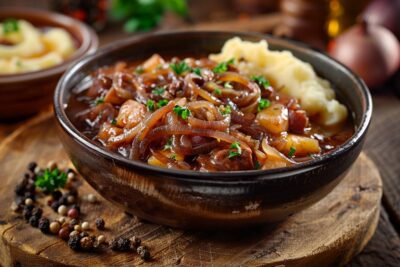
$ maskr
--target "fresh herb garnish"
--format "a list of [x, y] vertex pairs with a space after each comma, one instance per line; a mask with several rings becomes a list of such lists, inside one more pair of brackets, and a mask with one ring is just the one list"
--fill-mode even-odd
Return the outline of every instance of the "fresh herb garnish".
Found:
[[136, 74], [140, 74], [144, 73], [144, 68], [142, 66], [138, 66], [137, 68], [136, 66], [135, 72]]
[[104, 98], [103, 97], [99, 97], [95, 99], [95, 104], [98, 105], [105, 103], [104, 102]]
[[3, 22], [3, 33], [6, 34], [12, 33], [14, 32], [18, 32], [19, 30], [19, 24], [17, 20], [13, 19], [8, 19]]
[[234, 88], [233, 87], [230, 82], [225, 82], [224, 84], [224, 88], [230, 89]]
[[186, 108], [184, 108], [178, 105], [176, 105], [173, 109], [174, 112], [183, 119], [186, 120], [191, 114], [190, 110]]
[[256, 160], [254, 164], [254, 168], [257, 170], [261, 168], [261, 166], [260, 162]]
[[164, 99], [160, 100], [157, 104], [157, 108], [160, 108], [168, 104], [169, 102], [167, 99]]
[[164, 146], [163, 150], [168, 150], [172, 148], [172, 138], [169, 138], [167, 142]]
[[178, 156], [174, 153], [172, 154], [171, 154], [170, 158], [174, 160], [176, 160], [176, 156]]
[[233, 58], [229, 60], [224, 62], [219, 63], [213, 70], [215, 73], [220, 74], [226, 72], [228, 70], [228, 66], [232, 64], [234, 64], [234, 58]]
[[116, 125], [117, 123], [117, 121], [114, 117], [111, 121], [112, 126], [113, 125]]
[[57, 168], [56, 168], [52, 170], [46, 169], [43, 174], [37, 177], [35, 183], [35, 185], [43, 190], [45, 190], [51, 192], [58, 188], [61, 188], [65, 186], [67, 179], [67, 175], [66, 173], [61, 171]]
[[173, 71], [178, 75], [180, 75], [186, 72], [191, 70], [191, 69], [187, 64], [186, 62], [182, 61], [181, 62], [175, 63], [171, 63], [170, 66]]
[[165, 92], [165, 88], [161, 87], [156, 87], [156, 88], [152, 90], [152, 94], [157, 95], [161, 95]]
[[201, 76], [201, 69], [199, 68], [194, 68], [193, 67], [192, 72], [199, 76]]
[[220, 90], [217, 86], [214, 90], [214, 94], [219, 95], [223, 94], [222, 93], [221, 88]]
[[155, 109], [155, 102], [153, 100], [149, 99], [148, 101], [147, 99], [146, 105], [149, 111], [154, 111]]
[[241, 146], [240, 148], [240, 144], [239, 142], [236, 142], [232, 143], [230, 147], [232, 149], [229, 152], [228, 158], [232, 158], [238, 156], [240, 156], [242, 153]]
[[288, 152], [288, 157], [293, 157], [295, 155], [296, 149], [295, 147], [290, 147], [289, 154]]
[[264, 109], [270, 106], [270, 101], [267, 99], [260, 99], [258, 107], [258, 110], [259, 112]]
[[254, 81], [259, 85], [265, 88], [268, 88], [270, 85], [269, 81], [263, 76], [252, 76], [251, 79], [252, 80]]
[[220, 111], [222, 115], [227, 115], [231, 113], [232, 111], [230, 106], [228, 105], [224, 107], [220, 107]]

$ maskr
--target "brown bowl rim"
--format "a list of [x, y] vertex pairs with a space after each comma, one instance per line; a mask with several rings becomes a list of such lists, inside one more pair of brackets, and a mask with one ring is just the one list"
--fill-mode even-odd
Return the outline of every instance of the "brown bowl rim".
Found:
[[[64, 131], [79, 144], [94, 153], [111, 161], [120, 163], [125, 167], [166, 176], [177, 180], [181, 179], [186, 181], [201, 178], [203, 182], [207, 182], [215, 184], [231, 182], [252, 183], [256, 181], [249, 178], [258, 178], [255, 180], [282, 178], [290, 176], [294, 176], [302, 172], [308, 172], [329, 163], [329, 161], [343, 156], [363, 141], [371, 121], [373, 105], [371, 95], [364, 81], [348, 68], [328, 55], [304, 43], [267, 34], [248, 32], [218, 31], [194, 31], [178, 30], [158, 33], [150, 33], [123, 39], [110, 44], [102, 48], [95, 55], [89, 55], [82, 59], [79, 63], [68, 69], [61, 78], [57, 85], [54, 96], [54, 111], [56, 120]], [[68, 81], [74, 73], [84, 65], [106, 55], [110, 52], [117, 50], [134, 42], [138, 42], [156, 36], [167, 38], [173, 38], [170, 36], [184, 35], [187, 34], [201, 34], [211, 36], [221, 34], [245, 37], [256, 37], [266, 40], [272, 40], [288, 50], [293, 49], [305, 54], [309, 54], [323, 61], [328, 61], [339, 71], [345, 72], [357, 85], [360, 90], [357, 92], [361, 101], [361, 105], [365, 106], [360, 124], [353, 135], [342, 145], [336, 149], [325, 154], [315, 159], [295, 165], [295, 166], [264, 170], [221, 171], [219, 172], [204, 172], [189, 170], [181, 170], [164, 168], [150, 165], [141, 161], [131, 160], [92, 142], [77, 129], [69, 119], [64, 109], [66, 104], [63, 100], [63, 96], [67, 88]], [[243, 180], [246, 174], [246, 181]]]
[[45, 17], [47, 21], [53, 21], [58, 23], [56, 24], [61, 24], [61, 27], [69, 32], [73, 37], [74, 35], [69, 29], [74, 25], [75, 25], [82, 37], [82, 42], [80, 43], [78, 48], [71, 57], [61, 63], [49, 68], [41, 70], [21, 73], [13, 74], [0, 74], [0, 84], [19, 82], [25, 82], [43, 78], [63, 73], [69, 66], [69, 65], [87, 54], [95, 52], [99, 45], [99, 40], [97, 35], [92, 28], [77, 20], [59, 13], [34, 8], [20, 7], [3, 7], [0, 11], [0, 17], [5, 16], [21, 19], [32, 16], [36, 18]]

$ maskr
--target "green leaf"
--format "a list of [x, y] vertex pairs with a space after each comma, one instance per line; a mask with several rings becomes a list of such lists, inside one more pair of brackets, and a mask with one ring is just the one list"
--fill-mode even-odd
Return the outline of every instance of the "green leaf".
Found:
[[185, 0], [161, 0], [162, 3], [164, 7], [168, 10], [170, 10], [182, 16], [186, 16], [188, 13], [188, 8]]
[[294, 147], [290, 147], [289, 154], [288, 152], [288, 157], [290, 157], [290, 158], [294, 156], [296, 151], [296, 148]]
[[260, 99], [260, 101], [258, 107], [258, 112], [259, 112], [266, 108], [270, 106], [270, 101], [267, 99]]
[[215, 73], [220, 74], [226, 72], [228, 70], [228, 66], [234, 64], [234, 58], [233, 58], [229, 60], [228, 61], [219, 63], [213, 70]]
[[156, 87], [156, 88], [152, 90], [152, 93], [155, 95], [161, 95], [165, 92], [165, 88], [161, 87]]
[[8, 19], [3, 22], [3, 33], [6, 34], [12, 33], [14, 32], [18, 32], [19, 30], [19, 24], [17, 20], [13, 19]]
[[254, 169], [256, 169], [257, 170], [261, 168], [261, 166], [260, 162], [256, 160], [254, 164]]
[[164, 146], [163, 150], [168, 150], [172, 148], [172, 138], [169, 138], [167, 142]]
[[252, 80], [256, 82], [256, 83], [264, 88], [266, 88], [270, 87], [270, 84], [268, 80], [263, 76], [252, 76], [251, 79]]
[[155, 102], [153, 100], [149, 99], [149, 101], [148, 99], [146, 105], [149, 111], [154, 111], [155, 109]]
[[104, 103], [104, 98], [103, 97], [99, 97], [95, 99], [95, 104], [96, 106]]
[[230, 82], [225, 82], [224, 84], [224, 88], [230, 89], [234, 88], [233, 87]]
[[144, 72], [144, 68], [141, 66], [137, 66], [135, 69], [135, 73], [140, 75], [141, 74], [145, 73]]
[[167, 99], [164, 99], [160, 100], [157, 104], [157, 108], [160, 108], [168, 104], [169, 102]]
[[236, 142], [232, 143], [230, 147], [232, 149], [229, 152], [228, 158], [232, 158], [238, 156], [240, 156], [242, 153], [241, 146], [240, 148], [240, 144], [239, 142]]
[[176, 160], [176, 156], [177, 156], [174, 152], [170, 157], [171, 159]]
[[129, 33], [138, 31], [140, 27], [140, 21], [136, 18], [132, 18], [125, 22], [124, 27], [124, 31]]
[[172, 63], [170, 64], [170, 68], [178, 75], [184, 74], [183, 73], [191, 70], [191, 69], [187, 64], [186, 62], [182, 61], [177, 63]]
[[190, 110], [186, 108], [184, 108], [178, 105], [176, 105], [173, 109], [174, 112], [183, 119], [186, 120], [191, 114]]
[[222, 93], [221, 89], [217, 88], [215, 88], [214, 93], [214, 94], [219, 95], [223, 94]]
[[116, 125], [117, 123], [117, 121], [114, 117], [111, 121], [112, 126], [113, 125]]
[[228, 105], [224, 107], [220, 107], [220, 111], [222, 115], [226, 115], [231, 114], [232, 111], [230, 106]]
[[201, 77], [201, 69], [199, 68], [194, 68], [193, 67], [192, 72]]
[[65, 186], [67, 179], [67, 175], [65, 172], [61, 172], [58, 168], [55, 168], [55, 169], [51, 171], [47, 168], [42, 175], [37, 177], [35, 183], [35, 185], [43, 190], [45, 190], [51, 192], [58, 188], [61, 188]]

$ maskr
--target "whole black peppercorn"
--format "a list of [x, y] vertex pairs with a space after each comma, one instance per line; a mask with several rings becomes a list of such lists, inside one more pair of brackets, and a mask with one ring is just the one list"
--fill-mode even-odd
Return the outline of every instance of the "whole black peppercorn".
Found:
[[25, 180], [23, 180], [17, 184], [14, 191], [16, 195], [23, 196], [24, 196], [26, 188], [26, 185], [29, 183]]
[[87, 236], [88, 237], [83, 237], [80, 241], [80, 245], [82, 249], [87, 250], [91, 250], [93, 247], [93, 243], [94, 245], [93, 239], [91, 237]]
[[38, 207], [34, 207], [32, 210], [32, 216], [35, 216], [40, 218], [42, 215], [43, 211], [42, 209]]
[[80, 238], [88, 237], [90, 235], [86, 232], [84, 231], [80, 233]]
[[110, 248], [115, 251], [118, 251], [119, 249], [119, 248], [118, 244], [117, 239], [112, 239], [114, 240], [111, 240], [110, 244]]
[[24, 195], [25, 199], [28, 198], [32, 199], [33, 200], [37, 199], [36, 198], [35, 193], [33, 192], [25, 191]]
[[37, 166], [37, 163], [35, 162], [30, 162], [27, 167], [27, 169], [33, 172]]
[[56, 213], [60, 205], [58, 201], [54, 201], [53, 203], [52, 201], [51, 207]]
[[76, 197], [78, 196], [78, 192], [76, 188], [70, 188], [69, 193], [69, 195]]
[[79, 235], [73, 235], [69, 237], [68, 244], [69, 247], [74, 250], [77, 251], [80, 249], [80, 239], [81, 239]]
[[30, 193], [35, 194], [36, 185], [32, 182], [31, 182], [27, 184], [25, 188], [25, 191]]
[[140, 249], [140, 253], [139, 251], [138, 253], [143, 260], [146, 261], [150, 260], [151, 256], [149, 250], [148, 251], [147, 247], [144, 247], [141, 251]]
[[105, 223], [104, 219], [100, 218], [97, 218], [95, 222], [96, 226], [98, 230], [104, 230], [105, 228]]
[[119, 240], [117, 240], [118, 246], [118, 250], [121, 251], [128, 251], [130, 249], [130, 245], [131, 243], [129, 239], [125, 238], [121, 238], [123, 237], [117, 239]]
[[28, 172], [24, 173], [24, 179], [33, 180], [34, 180], [35, 176], [35, 175], [33, 171], [26, 171]]
[[72, 209], [77, 209], [80, 214], [80, 206], [78, 204], [74, 204], [69, 208]]
[[24, 206], [22, 214], [25, 220], [28, 221], [29, 221], [29, 219], [32, 215], [32, 210], [33, 206]]
[[34, 227], [38, 227], [39, 223], [40, 217], [36, 216], [31, 216], [29, 219], [29, 224]]
[[75, 225], [76, 225], [80, 222], [76, 219], [72, 219], [69, 223], [69, 227], [73, 229]]
[[68, 199], [67, 201], [68, 197], [67, 194], [62, 195], [58, 200], [58, 203], [61, 205], [68, 205]]
[[39, 222], [38, 226], [41, 231], [41, 232], [46, 234], [49, 233], [49, 229], [50, 221], [46, 218], [42, 217], [39, 221]]
[[61, 191], [57, 190], [53, 191], [51, 194], [53, 199], [55, 200], [59, 200], [62, 195]]

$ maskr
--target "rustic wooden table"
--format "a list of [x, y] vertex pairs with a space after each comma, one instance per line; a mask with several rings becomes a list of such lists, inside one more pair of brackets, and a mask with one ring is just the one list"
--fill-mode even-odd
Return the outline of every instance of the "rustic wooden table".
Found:
[[[400, 266], [400, 183], [398, 182], [400, 178], [400, 155], [399, 151], [400, 143], [400, 98], [396, 96], [395, 91], [400, 92], [400, 75], [398, 72], [397, 81], [393, 80], [385, 89], [373, 95], [374, 107], [373, 120], [369, 132], [364, 151], [375, 163], [379, 168], [383, 180], [384, 190], [379, 224], [375, 234], [364, 250], [348, 264], [349, 267], [364, 266]], [[199, 24], [194, 27], [198, 29], [232, 29], [246, 31], [262, 31], [267, 32], [275, 25], [279, 22], [279, 16], [269, 16], [267, 17], [262, 17], [255, 20], [245, 20], [240, 23], [230, 22], [223, 22], [216, 24]], [[102, 45], [121, 38], [126, 37], [120, 31], [116, 31], [112, 28], [107, 30], [100, 35]], [[27, 122], [25, 121], [9, 123], [0, 123], [0, 142], [19, 126]], [[171, 29], [182, 22], [171, 22], [165, 29]]]

